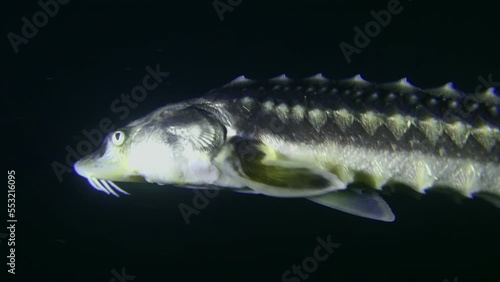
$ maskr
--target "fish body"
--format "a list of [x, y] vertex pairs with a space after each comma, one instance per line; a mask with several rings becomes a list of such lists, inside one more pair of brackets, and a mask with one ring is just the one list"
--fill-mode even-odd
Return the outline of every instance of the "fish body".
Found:
[[366, 81], [359, 76], [343, 80], [332, 80], [319, 75], [305, 79], [293, 80], [283, 75], [270, 80], [256, 81], [241, 77], [199, 98], [165, 106], [109, 135], [100, 150], [76, 163], [75, 168], [80, 175], [87, 177], [94, 187], [109, 192], [119, 188], [113, 181], [144, 181], [195, 188], [216, 188], [262, 194], [278, 197], [302, 197], [333, 208], [364, 217], [385, 221], [394, 221], [394, 215], [379, 193], [384, 186], [402, 184], [421, 194], [434, 187], [449, 189], [469, 198], [480, 196], [500, 207], [500, 98], [492, 88], [482, 93], [468, 94], [455, 90], [451, 84], [438, 88], [424, 90], [412, 85], [405, 79], [392, 83], [378, 84]]

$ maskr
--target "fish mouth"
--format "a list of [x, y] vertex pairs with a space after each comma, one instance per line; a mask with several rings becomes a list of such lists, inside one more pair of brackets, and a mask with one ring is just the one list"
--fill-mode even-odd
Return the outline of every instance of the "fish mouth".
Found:
[[87, 157], [77, 161], [74, 165], [74, 169], [76, 173], [85, 178], [92, 187], [97, 190], [116, 197], [120, 197], [120, 194], [130, 195], [130, 194], [118, 186], [114, 181], [141, 182], [145, 182], [145, 180], [142, 176], [138, 175], [125, 176], [118, 172], [116, 168], [107, 168], [95, 165], [92, 161], [92, 157]]

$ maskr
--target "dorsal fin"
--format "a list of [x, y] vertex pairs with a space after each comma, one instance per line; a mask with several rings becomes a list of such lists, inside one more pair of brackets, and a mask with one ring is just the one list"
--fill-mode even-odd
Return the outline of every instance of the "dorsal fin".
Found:
[[342, 81], [349, 82], [357, 84], [368, 84], [369, 82], [363, 78], [360, 74], [356, 74], [356, 75], [350, 78], [342, 80]]
[[[405, 96], [405, 99], [412, 104], [417, 103], [420, 97], [418, 91], [426, 92], [436, 98], [429, 97], [424, 101], [428, 101], [429, 106], [437, 105], [439, 99], [456, 100], [460, 104], [460, 100], [472, 96], [477, 103], [488, 104], [494, 108], [489, 109], [495, 116], [498, 110], [495, 106], [500, 104], [500, 96], [496, 89], [492, 87], [482, 92], [473, 94], [466, 94], [456, 89], [451, 81], [439, 87], [424, 89], [415, 86], [408, 81], [407, 76], [396, 81], [378, 84], [380, 88], [391, 92], [395, 94], [415, 94], [411, 96]], [[268, 85], [276, 87], [286, 87], [294, 85], [298, 85], [297, 89], [305, 89], [304, 91], [308, 91], [313, 92], [315, 86], [327, 86], [331, 83], [337, 83], [344, 86], [356, 89], [361, 89], [372, 85], [376, 91], [377, 85], [365, 80], [359, 73], [349, 78], [338, 80], [331, 80], [325, 77], [321, 72], [310, 77], [296, 81], [283, 74], [270, 79], [266, 81], [249, 79], [242, 75], [236, 78], [221, 88], [243, 88], [255, 86], [263, 86]], [[391, 93], [388, 98], [395, 98]], [[298, 84], [296, 83], [301, 81], [306, 84]], [[449, 104], [448, 107], [453, 108], [453, 104]]]
[[292, 80], [284, 74], [283, 74], [276, 77], [269, 79], [269, 81], [274, 83], [281, 84], [289, 84]]
[[372, 84], [371, 83], [364, 79], [360, 74], [356, 74], [355, 76], [345, 79], [338, 80], [338, 82], [341, 86], [342, 85], [355, 88], [363, 88], [368, 86]]
[[361, 74], [357, 74], [351, 78], [351, 80], [359, 82], [368, 82], [363, 78], [362, 78]]
[[500, 104], [500, 97], [497, 92], [496, 94], [496, 89], [492, 87], [491, 87], [482, 92], [477, 94], [476, 96], [479, 101], [479, 102], [491, 104], [498, 105]]
[[233, 87], [237, 86], [238, 87], [244, 87], [248, 86], [253, 85], [255, 81], [253, 80], [248, 79], [243, 75], [242, 75], [227, 83], [229, 84], [224, 85], [223, 88]]
[[408, 81], [407, 77], [404, 77], [399, 80], [392, 82], [382, 84], [383, 87], [391, 91], [396, 92], [413, 92], [421, 90], [420, 88], [416, 87], [413, 85]]
[[462, 94], [455, 88], [453, 82], [449, 82], [438, 88], [425, 89], [424, 91], [425, 91], [433, 95], [444, 98], [452, 99], [456, 99], [462, 97]]
[[327, 84], [330, 80], [324, 76], [323, 75], [322, 73], [318, 73], [314, 75], [304, 79], [302, 80], [308, 83], [320, 85]]

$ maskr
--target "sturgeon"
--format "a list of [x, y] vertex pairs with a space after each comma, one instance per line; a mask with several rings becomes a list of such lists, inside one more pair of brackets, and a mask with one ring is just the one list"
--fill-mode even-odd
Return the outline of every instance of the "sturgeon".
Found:
[[127, 193], [114, 182], [145, 182], [199, 189], [225, 189], [284, 198], [305, 198], [328, 207], [362, 217], [388, 222], [395, 221], [395, 216], [383, 198], [385, 187], [405, 186], [421, 194], [432, 188], [446, 189], [467, 198], [481, 197], [500, 208], [500, 97], [492, 87], [481, 93], [469, 94], [456, 90], [451, 82], [439, 88], [422, 89], [410, 84], [406, 78], [395, 82], [380, 84], [368, 82], [359, 75], [344, 80], [331, 80], [320, 74], [304, 79], [291, 79], [284, 75], [268, 80], [251, 80], [242, 76], [198, 98], [166, 105], [116, 131], [109, 133], [98, 150], [74, 164], [75, 172], [88, 179], [91, 187], [116, 196]]

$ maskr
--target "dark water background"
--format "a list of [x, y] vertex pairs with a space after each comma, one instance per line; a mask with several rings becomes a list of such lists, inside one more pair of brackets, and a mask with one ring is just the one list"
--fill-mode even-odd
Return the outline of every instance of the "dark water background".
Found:
[[[255, 78], [269, 78], [283, 73], [298, 78], [321, 72], [332, 78], [345, 78], [360, 73], [368, 80], [379, 82], [393, 81], [405, 76], [419, 87], [435, 87], [452, 80], [458, 88], [472, 93], [481, 84], [478, 76], [500, 82], [500, 21], [493, 1], [459, 1], [431, 2], [401, 0], [401, 13], [392, 16], [391, 22], [347, 63], [339, 45], [343, 41], [352, 45], [356, 26], [362, 29], [372, 20], [371, 10], [387, 9], [387, 1], [243, 1], [220, 19], [211, 1], [71, 1], [60, 8], [27, 44], [21, 44], [16, 55], [6, 35], [11, 32], [21, 35], [23, 15], [30, 19], [40, 8], [36, 1], [16, 1], [1, 9], [3, 23], [1, 88], [3, 109], [4, 170], [16, 170], [17, 182], [16, 276], [6, 275], [7, 240], [0, 238], [2, 281], [281, 281], [284, 272], [312, 256], [320, 238], [342, 244], [305, 279], [288, 281], [461, 281], [500, 281], [500, 210], [480, 200], [457, 204], [447, 197], [434, 193], [419, 200], [401, 193], [387, 198], [397, 216], [396, 223], [386, 224], [348, 215], [299, 199], [282, 199], [225, 192], [215, 198], [186, 224], [177, 206], [182, 203], [192, 206], [194, 191], [167, 186], [123, 185], [133, 196], [114, 198], [92, 189], [85, 180], [73, 173], [64, 173], [60, 182], [51, 165], [55, 162], [65, 164], [66, 146], [74, 148], [85, 138], [81, 131], [98, 128], [99, 121], [107, 117], [118, 127], [164, 104], [198, 96], [242, 74]], [[148, 65], [154, 67], [171, 74], [157, 87], [123, 120], [109, 108], [113, 101], [142, 83]], [[123, 270], [129, 276], [124, 280], [115, 274]], [[7, 218], [5, 206], [1, 211], [3, 220]]]

